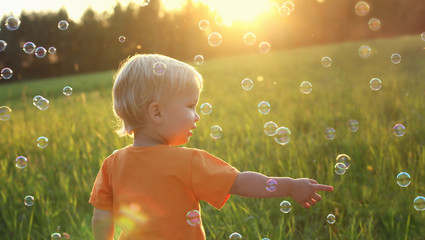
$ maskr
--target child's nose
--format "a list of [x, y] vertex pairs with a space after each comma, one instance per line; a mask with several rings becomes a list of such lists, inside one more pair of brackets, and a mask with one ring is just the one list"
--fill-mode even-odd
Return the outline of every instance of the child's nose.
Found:
[[200, 117], [196, 111], [195, 113], [195, 122], [199, 121], [200, 119]]

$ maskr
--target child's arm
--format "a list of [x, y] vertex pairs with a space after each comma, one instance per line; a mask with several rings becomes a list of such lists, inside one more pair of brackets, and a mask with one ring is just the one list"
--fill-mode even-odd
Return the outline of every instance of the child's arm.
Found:
[[95, 240], [112, 240], [114, 236], [114, 222], [113, 215], [111, 211], [99, 210], [101, 209], [94, 208], [92, 220], [92, 228]]
[[[306, 208], [315, 205], [317, 201], [321, 201], [321, 196], [315, 192], [317, 191], [333, 191], [333, 187], [331, 186], [319, 184], [315, 180], [304, 178], [294, 179], [287, 177], [276, 177], [270, 178], [257, 172], [241, 172], [234, 182], [229, 194], [233, 194], [251, 198], [273, 198], [290, 196], [301, 205]], [[270, 179], [274, 179], [277, 183], [277, 189], [273, 192], [266, 191], [266, 182]]]

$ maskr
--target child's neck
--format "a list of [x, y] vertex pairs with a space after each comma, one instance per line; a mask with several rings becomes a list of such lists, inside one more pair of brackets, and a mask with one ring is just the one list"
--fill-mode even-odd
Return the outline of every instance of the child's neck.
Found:
[[148, 133], [150, 132], [144, 129], [138, 129], [134, 131], [133, 146], [136, 147], [143, 147], [157, 145], [162, 145], [167, 144], [161, 139], [157, 139], [157, 137], [151, 136], [152, 134]]

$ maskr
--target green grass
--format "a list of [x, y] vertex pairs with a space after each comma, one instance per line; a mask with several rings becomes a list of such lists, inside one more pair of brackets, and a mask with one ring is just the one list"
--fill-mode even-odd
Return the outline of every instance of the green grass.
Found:
[[[233, 196], [221, 211], [202, 202], [202, 216], [208, 239], [226, 239], [233, 232], [240, 232], [245, 239], [369, 239], [423, 239], [425, 212], [418, 212], [413, 207], [413, 199], [419, 195], [425, 196], [425, 81], [425, 44], [418, 35], [398, 38], [320, 46], [292, 50], [207, 60], [199, 69], [205, 79], [205, 88], [199, 103], [210, 102], [214, 108], [211, 115], [203, 116], [188, 146], [204, 149], [232, 164], [241, 171], [258, 171], [270, 176], [308, 177], [335, 186], [334, 192], [322, 193], [323, 200], [313, 208], [306, 210], [287, 197], [293, 207], [289, 215], [279, 212], [279, 203], [284, 199], [250, 199]], [[13, 109], [11, 120], [0, 122], [2, 136], [0, 148], [0, 239], [46, 239], [61, 225], [60, 232], [66, 232], [74, 239], [92, 239], [91, 222], [92, 206], [87, 203], [94, 179], [104, 158], [115, 150], [131, 143], [131, 138], [120, 138], [113, 132], [116, 128], [111, 105], [112, 71], [108, 72], [47, 79], [39, 81], [0, 85], [0, 105], [7, 105]], [[280, 126], [287, 126], [292, 132], [291, 142], [283, 147], [263, 133], [263, 124], [273, 120]], [[335, 157], [340, 153], [347, 153], [352, 160], [350, 169], [342, 176], [334, 174]], [[32, 105], [32, 99], [37, 93], [47, 97], [51, 102], [49, 110], [41, 111]], [[406, 188], [397, 187], [395, 176], [402, 170], [411, 173], [412, 183]], [[375, 51], [369, 59], [361, 59], [357, 52], [361, 44], [369, 44]], [[209, 128], [216, 123], [223, 128], [224, 136], [215, 142], [209, 135]], [[30, 159], [27, 168], [20, 170], [14, 166], [14, 160], [20, 154]], [[379, 77], [383, 83], [382, 90], [375, 92], [368, 87], [371, 77]], [[314, 87], [310, 95], [304, 95], [298, 89], [301, 81], [310, 81]], [[271, 104], [271, 112], [265, 116], [258, 113], [257, 104], [264, 100]], [[399, 138], [392, 133], [392, 128], [397, 122], [406, 125], [406, 134]], [[254, 79], [254, 88], [248, 92], [241, 89], [240, 81], [247, 77]], [[361, 126], [355, 134], [349, 131], [346, 124], [349, 119], [357, 119]], [[49, 137], [49, 146], [43, 150], [36, 147], [36, 139], [40, 136]], [[324, 138], [323, 132], [326, 127], [336, 128], [336, 138], [331, 141]], [[320, 60], [324, 55], [333, 58], [333, 65], [329, 68], [321, 67]], [[403, 58], [399, 65], [392, 64], [389, 59], [393, 52], [399, 52]], [[35, 196], [35, 204], [30, 208], [23, 204], [24, 197], [28, 194]], [[74, 90], [70, 98], [62, 95], [62, 87], [71, 85]], [[326, 223], [326, 216], [330, 213], [336, 214], [336, 222], [333, 226]], [[264, 81], [257, 81], [257, 76], [263, 76]]]

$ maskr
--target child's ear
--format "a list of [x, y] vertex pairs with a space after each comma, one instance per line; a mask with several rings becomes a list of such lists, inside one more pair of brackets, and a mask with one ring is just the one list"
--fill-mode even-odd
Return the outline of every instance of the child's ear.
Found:
[[161, 111], [161, 106], [159, 102], [155, 101], [149, 105], [149, 106], [148, 110], [150, 118], [157, 124], [162, 123], [163, 119], [163, 115]]

